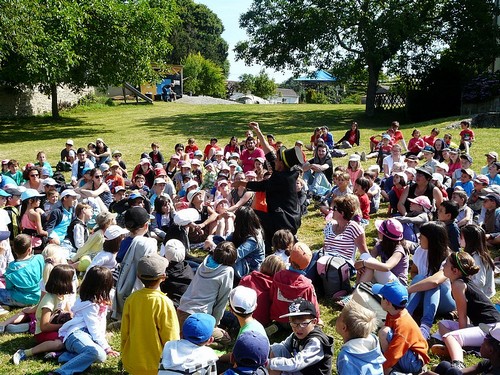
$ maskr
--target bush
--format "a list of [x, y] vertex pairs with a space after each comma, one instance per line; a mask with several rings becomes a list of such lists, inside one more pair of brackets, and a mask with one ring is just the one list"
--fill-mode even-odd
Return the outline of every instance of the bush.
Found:
[[115, 104], [114, 103], [112, 99], [104, 96], [97, 95], [94, 93], [90, 93], [80, 98], [78, 102], [78, 106], [112, 106]]
[[317, 91], [313, 89], [308, 89], [306, 95], [306, 102], [312, 104], [329, 104], [330, 102], [329, 98], [323, 93]]
[[357, 94], [351, 94], [341, 99], [340, 103], [343, 104], [362, 104], [361, 101], [363, 94], [355, 93]]

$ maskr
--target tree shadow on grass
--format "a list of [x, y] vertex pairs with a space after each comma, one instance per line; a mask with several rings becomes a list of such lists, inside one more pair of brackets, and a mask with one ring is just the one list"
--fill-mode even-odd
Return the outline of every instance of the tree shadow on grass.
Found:
[[229, 137], [235, 134], [241, 134], [246, 125], [251, 121], [258, 121], [266, 133], [276, 133], [281, 134], [307, 132], [312, 134], [315, 127], [326, 125], [333, 131], [347, 128], [352, 121], [356, 121], [366, 127], [387, 127], [390, 122], [389, 115], [381, 115], [376, 118], [366, 119], [363, 112], [356, 110], [312, 110], [305, 107], [303, 111], [295, 109], [290, 111], [278, 111], [255, 113], [244, 111], [226, 110], [214, 113], [182, 114], [149, 118], [142, 121], [141, 128], [148, 130], [156, 135], [170, 135], [174, 132], [179, 135], [198, 137], [208, 137], [214, 135], [220, 137]]
[[[94, 135], [96, 131], [95, 125], [89, 125], [77, 118], [63, 118], [59, 120], [55, 120], [49, 117], [43, 117], [37, 116], [28, 118], [14, 119], [0, 119], [0, 143], [6, 144], [11, 143], [26, 142], [40, 140], [51, 140], [61, 138], [80, 138]], [[108, 133], [103, 126], [99, 133]]]

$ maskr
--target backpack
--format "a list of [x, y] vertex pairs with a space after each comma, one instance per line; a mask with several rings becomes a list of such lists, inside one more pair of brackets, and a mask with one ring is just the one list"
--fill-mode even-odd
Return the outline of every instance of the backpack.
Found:
[[342, 258], [329, 255], [322, 255], [317, 261], [316, 266], [318, 275], [322, 283], [325, 297], [336, 299], [351, 293], [352, 289], [350, 283], [350, 267], [347, 261]]
[[373, 284], [368, 282], [362, 282], [356, 286], [353, 292], [352, 297], [353, 300], [364, 307], [376, 313], [377, 325], [379, 328], [383, 326], [386, 318], [387, 312], [382, 309], [381, 304], [381, 297], [377, 295], [372, 292], [372, 288]]
[[11, 206], [5, 206], [4, 209], [7, 212], [11, 222], [7, 225], [8, 228], [10, 232], [10, 240], [13, 241], [16, 236], [21, 233], [20, 217], [20, 213], [17, 207]]
[[61, 172], [70, 172], [72, 167], [71, 163], [63, 161], [61, 161], [57, 163], [56, 167], [56, 171]]

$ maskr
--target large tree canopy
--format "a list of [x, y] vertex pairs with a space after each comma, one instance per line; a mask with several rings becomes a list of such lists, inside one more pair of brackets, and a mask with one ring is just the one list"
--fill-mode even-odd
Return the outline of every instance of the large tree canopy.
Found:
[[228, 49], [228, 44], [221, 36], [224, 31], [224, 26], [218, 16], [205, 5], [196, 3], [192, 0], [177, 0], [179, 8], [179, 14], [180, 22], [172, 31], [169, 41], [174, 47], [168, 57], [169, 61], [174, 64], [178, 64], [190, 54], [200, 53], [203, 57], [212, 61], [222, 68], [226, 76], [229, 74]]
[[[367, 115], [373, 115], [377, 82], [380, 71], [384, 65], [403, 51], [424, 50], [431, 50], [435, 53], [444, 48], [449, 40], [443, 40], [450, 35], [449, 28], [452, 23], [446, 16], [454, 11], [458, 18], [459, 10], [452, 0], [390, 0], [386, 1], [364, 0], [254, 0], [251, 7], [240, 19], [240, 25], [246, 29], [249, 39], [236, 46], [237, 57], [248, 63], [258, 61], [276, 69], [291, 68], [296, 70], [309, 67], [326, 68], [343, 61], [354, 61], [367, 68], [369, 77], [368, 82], [366, 111]], [[486, 11], [492, 20], [492, 8], [490, 5]], [[471, 0], [470, 2], [484, 2], [484, 0]], [[493, 21], [488, 28], [493, 29]]]
[[19, 30], [23, 30], [20, 34], [10, 31], [12, 38], [8, 43], [0, 43], [0, 81], [12, 85], [27, 85], [39, 87], [42, 92], [51, 95], [53, 116], [58, 117], [57, 89], [59, 85], [66, 84], [76, 90], [85, 86], [99, 86], [118, 85], [126, 81], [138, 84], [148, 80], [154, 80], [158, 76], [151, 63], [161, 67], [166, 61], [165, 57], [171, 48], [168, 39], [173, 24], [177, 21], [176, 12], [176, 4], [174, 0], [140, 0], [128, 2], [120, 0], [17, 0], [13, 2], [6, 0], [0, 0], [0, 9], [6, 8], [14, 15], [17, 10], [26, 17], [22, 19], [17, 15], [12, 21], [0, 16], [0, 30]]

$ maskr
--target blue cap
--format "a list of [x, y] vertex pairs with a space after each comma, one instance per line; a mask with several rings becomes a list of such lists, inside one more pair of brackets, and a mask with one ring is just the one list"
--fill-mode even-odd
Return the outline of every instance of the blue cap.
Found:
[[144, 199], [144, 196], [142, 194], [135, 192], [134, 192], [130, 194], [128, 198], [130, 200], [137, 199], [135, 198], [140, 198]]
[[422, 151], [424, 152], [435, 153], [435, 151], [434, 147], [428, 145], [424, 147]]
[[37, 197], [40, 198], [44, 196], [44, 195], [39, 193], [36, 189], [26, 189], [21, 195], [21, 199], [22, 201], [33, 198]]
[[0, 196], [3, 197], [9, 197], [12, 195], [8, 193], [2, 189], [0, 189]]
[[246, 331], [238, 337], [234, 345], [232, 353], [236, 363], [240, 367], [255, 367], [264, 366], [267, 364], [270, 348], [269, 341], [267, 337], [255, 331]]
[[372, 288], [373, 293], [378, 294], [382, 296], [387, 300], [397, 307], [404, 307], [408, 300], [408, 292], [406, 287], [404, 287], [398, 280], [391, 282], [384, 285], [382, 284], [374, 284]]
[[209, 340], [213, 333], [216, 324], [216, 320], [213, 316], [203, 313], [196, 313], [189, 316], [185, 321], [182, 328], [182, 334], [183, 338], [195, 344], [200, 344], [205, 342]]

